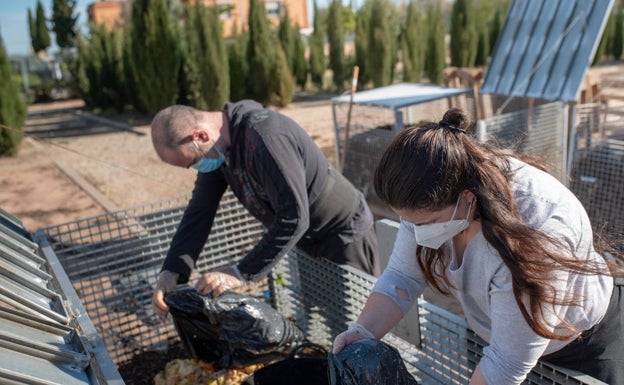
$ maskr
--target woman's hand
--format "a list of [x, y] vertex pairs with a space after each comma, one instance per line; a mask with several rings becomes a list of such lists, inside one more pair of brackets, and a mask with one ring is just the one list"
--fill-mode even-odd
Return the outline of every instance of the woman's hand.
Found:
[[367, 329], [363, 325], [358, 323], [354, 323], [345, 331], [341, 333], [334, 339], [332, 351], [333, 354], [338, 354], [345, 347], [350, 344], [359, 340], [366, 339], [376, 339], [374, 335]]

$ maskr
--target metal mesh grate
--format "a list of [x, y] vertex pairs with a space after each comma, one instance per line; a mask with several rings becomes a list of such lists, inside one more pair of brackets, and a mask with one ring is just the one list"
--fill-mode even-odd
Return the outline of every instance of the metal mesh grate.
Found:
[[606, 115], [605, 105], [593, 104], [579, 106], [578, 111], [579, 118], [574, 145], [570, 176], [570, 188], [575, 193], [586, 209], [594, 227], [594, 232], [611, 245], [624, 252], [624, 200], [621, 195], [624, 190], [624, 120], [621, 116], [621, 112], [613, 108], [609, 110], [610, 116]]
[[550, 173], [563, 182], [565, 178], [566, 161], [567, 133], [564, 116], [564, 105], [560, 102], [551, 102], [530, 108], [498, 115], [485, 119], [487, 130], [487, 140], [492, 140], [502, 147], [515, 149], [519, 152], [540, 157], [550, 166]]
[[[43, 230], [80, 297], [86, 309], [102, 336], [114, 361], [118, 364], [132, 358], [136, 352], [163, 349], [178, 337], [172, 323], [160, 323], [151, 309], [152, 288], [189, 197], [184, 196], [169, 200], [47, 228]], [[255, 245], [261, 235], [262, 227], [253, 219], [228, 189], [213, 225], [213, 230], [199, 259], [192, 280], [200, 272], [229, 263], [242, 257]]]

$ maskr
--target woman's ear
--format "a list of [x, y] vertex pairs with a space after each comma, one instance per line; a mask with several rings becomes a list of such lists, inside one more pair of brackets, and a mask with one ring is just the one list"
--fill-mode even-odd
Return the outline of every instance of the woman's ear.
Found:
[[476, 201], [476, 195], [472, 192], [469, 190], [464, 190], [462, 193], [463, 199], [468, 203], [473, 203], [473, 205]]

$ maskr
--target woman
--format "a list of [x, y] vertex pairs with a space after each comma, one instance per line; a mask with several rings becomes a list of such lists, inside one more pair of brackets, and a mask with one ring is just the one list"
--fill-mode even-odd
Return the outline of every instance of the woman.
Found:
[[389, 264], [376, 283], [357, 322], [335, 338], [333, 350], [336, 354], [346, 345], [363, 338], [381, 338], [398, 322], [428, 285], [443, 293], [454, 295], [460, 302], [470, 327], [489, 343], [472, 376], [470, 384], [520, 384], [539, 359], [584, 372], [610, 384], [624, 384], [624, 298], [621, 285], [614, 285], [614, 275], [622, 276], [622, 270], [606, 261], [594, 248], [591, 225], [583, 207], [573, 194], [532, 159], [472, 139], [473, 126], [467, 113], [460, 109], [450, 109], [439, 123], [424, 123], [403, 130], [387, 148], [376, 169], [374, 183], [377, 194], [400, 216], [400, 226]]

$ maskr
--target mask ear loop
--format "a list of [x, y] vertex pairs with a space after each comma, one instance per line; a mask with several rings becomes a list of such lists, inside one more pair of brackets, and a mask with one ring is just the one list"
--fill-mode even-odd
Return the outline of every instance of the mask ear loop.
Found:
[[221, 157], [225, 158], [225, 153], [220, 150], [217, 145], [217, 142], [211, 140], [212, 144], [212, 148], [214, 148], [218, 155]]
[[474, 201], [476, 200], [474, 199], [469, 202], [468, 211], [466, 218], [466, 220], [469, 220], [470, 216]]
[[461, 200], [461, 194], [457, 201], [452, 215], [450, 219], [448, 220], [450, 221], [454, 220], [456, 215], [459, 204], [459, 203]]
[[193, 140], [192, 139], [191, 143], [194, 148], [200, 156], [200, 161], [202, 158], [206, 158], [205, 154], [202, 152], [198, 144]]

